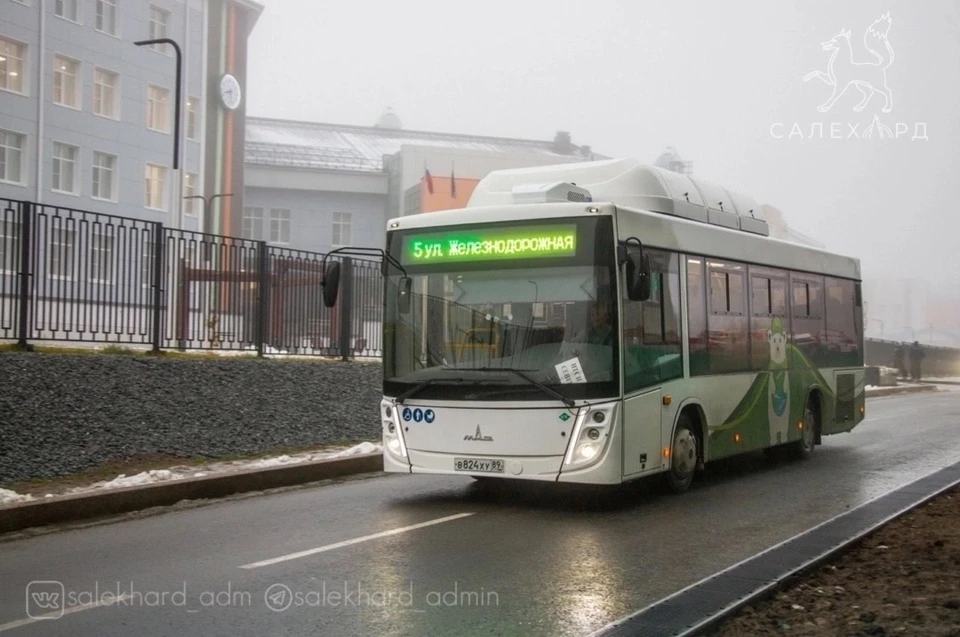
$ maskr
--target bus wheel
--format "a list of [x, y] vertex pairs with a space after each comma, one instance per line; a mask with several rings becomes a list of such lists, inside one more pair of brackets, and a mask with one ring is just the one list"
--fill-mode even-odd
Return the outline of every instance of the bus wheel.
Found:
[[680, 414], [670, 451], [670, 468], [665, 474], [666, 487], [674, 493], [682, 493], [688, 490], [693, 481], [697, 464], [697, 451], [698, 445], [697, 435], [687, 414]]
[[805, 406], [800, 440], [796, 441], [791, 448], [792, 456], [798, 459], [805, 459], [810, 458], [814, 451], [817, 430], [819, 421], [815, 396], [810, 396]]

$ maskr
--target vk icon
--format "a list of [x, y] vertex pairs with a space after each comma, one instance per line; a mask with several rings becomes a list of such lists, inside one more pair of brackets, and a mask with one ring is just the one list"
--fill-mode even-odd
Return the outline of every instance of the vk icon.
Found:
[[431, 409], [427, 409], [424, 413], [424, 419], [428, 424], [434, 422], [435, 416], [435, 412]]
[[404, 421], [408, 421], [411, 419], [412, 413], [411, 409], [408, 407], [404, 409], [402, 413], [402, 417]]

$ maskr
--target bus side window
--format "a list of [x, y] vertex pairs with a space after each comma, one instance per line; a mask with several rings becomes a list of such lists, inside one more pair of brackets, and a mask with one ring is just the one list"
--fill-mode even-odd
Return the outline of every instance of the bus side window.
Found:
[[681, 341], [679, 255], [672, 253], [648, 249], [651, 266], [651, 298], [645, 302], [633, 302], [623, 295], [623, 320], [622, 327], [625, 374], [625, 391], [629, 392], [654, 384], [681, 377], [683, 372]]
[[691, 376], [705, 375], [710, 373], [708, 346], [705, 286], [705, 269], [704, 260], [698, 257], [687, 257], [687, 290], [689, 347], [690, 351], [690, 372]]
[[709, 302], [708, 325], [708, 345], [710, 373], [742, 372], [750, 369], [750, 342], [747, 336], [749, 331], [748, 326], [746, 284], [746, 266], [738, 263], [711, 259], [708, 263], [708, 296]]
[[792, 341], [795, 348], [791, 368], [803, 368], [808, 365], [819, 366], [823, 361], [825, 333], [826, 328], [823, 304], [823, 278], [805, 274], [801, 275], [791, 274], [792, 300]]
[[789, 344], [790, 318], [787, 312], [787, 272], [766, 268], [750, 267], [751, 293], [751, 311], [750, 322], [752, 370], [766, 370], [772, 367], [781, 368], [786, 366], [787, 361], [777, 360], [782, 350], [771, 349], [771, 341], [779, 334]]

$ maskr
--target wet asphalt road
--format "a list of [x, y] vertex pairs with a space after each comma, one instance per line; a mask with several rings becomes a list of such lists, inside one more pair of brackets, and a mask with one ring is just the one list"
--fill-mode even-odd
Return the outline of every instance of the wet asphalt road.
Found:
[[[467, 478], [404, 476], [377, 477], [227, 501], [147, 517], [0, 543], [0, 636], [102, 635], [452, 635], [584, 635], [833, 516], [960, 459], [960, 392], [869, 399], [867, 420], [852, 434], [828, 437], [810, 461], [769, 464], [762, 454], [723, 463], [684, 496], [661, 495], [651, 483], [619, 489], [607, 495], [530, 485], [511, 492], [483, 489]], [[66, 599], [68, 606], [104, 597], [106, 591], [128, 595], [121, 604], [69, 613], [60, 618], [29, 622], [27, 606], [38, 615], [45, 600]], [[349, 540], [439, 520], [431, 524], [351, 544]], [[320, 547], [329, 549], [249, 568], [242, 567]]]

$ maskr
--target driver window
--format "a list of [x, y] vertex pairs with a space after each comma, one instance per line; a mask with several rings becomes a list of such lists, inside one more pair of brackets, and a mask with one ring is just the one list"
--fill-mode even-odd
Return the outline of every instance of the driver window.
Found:
[[[663, 251], [646, 249], [645, 253], [649, 255], [651, 268], [651, 298], [644, 302], [631, 301], [625, 293], [626, 285], [621, 286], [624, 291], [622, 300], [623, 312], [624, 388], [626, 392], [634, 391], [654, 384], [681, 377], [683, 373], [680, 322], [680, 288], [679, 255]], [[621, 278], [626, 275], [621, 268]]]

